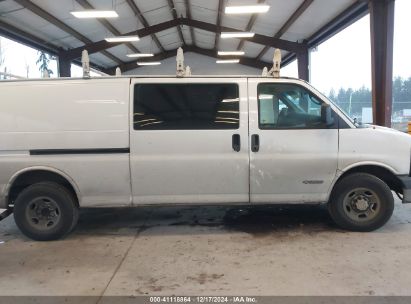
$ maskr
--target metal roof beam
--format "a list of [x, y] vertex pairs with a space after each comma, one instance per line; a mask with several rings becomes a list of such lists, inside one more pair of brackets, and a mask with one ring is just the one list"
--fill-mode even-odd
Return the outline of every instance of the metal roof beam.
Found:
[[[283, 40], [282, 39], [270, 37], [258, 34], [255, 34], [254, 37], [246, 38], [241, 39], [259, 44], [266, 45], [277, 48], [294, 52], [297, 52], [305, 49], [306, 48], [305, 44]], [[218, 27], [217, 25], [204, 22], [196, 20], [184, 18], [181, 18], [181, 23], [188, 26], [192, 26], [206, 31], [213, 32], [218, 34], [222, 31], [235, 32], [243, 32], [240, 30], [227, 27]]]
[[[357, 21], [369, 13], [368, 3], [360, 0], [359, 0], [348, 8], [332, 20], [311, 36], [310, 36], [306, 42], [308, 48], [313, 48], [324, 42]], [[283, 62], [284, 66], [294, 61], [298, 56], [294, 53], [289, 53], [283, 58]]]
[[[60, 57], [65, 51], [61, 48], [55, 45], [50, 43], [30, 34], [23, 31], [15, 27], [0, 20], [0, 35], [7, 38], [22, 44], [28, 46], [37, 50], [43, 51], [51, 55]], [[104, 68], [91, 62], [92, 67], [98, 70], [102, 70]], [[81, 60], [73, 60], [73, 64], [81, 65]]]
[[[126, 0], [126, 1], [129, 6], [133, 11], [135, 15], [143, 25], [145, 28], [149, 27], [149, 25], [143, 14], [136, 4], [134, 0]], [[163, 52], [165, 51], [165, 50], [161, 43], [155, 34], [151, 34], [151, 37], [152, 39], [160, 50]]]
[[[250, 18], [245, 30], [247, 32], [251, 31], [252, 28], [256, 20], [257, 20], [258, 14], [254, 13]], [[240, 41], [237, 47], [237, 50], [241, 50], [243, 48], [245, 41], [246, 40], [240, 40]], [[258, 4], [260, 4], [264, 2], [266, 0], [258, 0]]]
[[[248, 66], [259, 69], [262, 69], [267, 66], [268, 68], [270, 65], [270, 63], [265, 62], [258, 60], [253, 59], [255, 58], [243, 57], [239, 58], [240, 62], [239, 61], [240, 64]], [[193, 46], [189, 46], [189, 47], [185, 49], [185, 52], [191, 52], [199, 54], [218, 59], [221, 59], [218, 55], [217, 51], [215, 50], [206, 49]], [[237, 57], [228, 57], [226, 59], [234, 58], [232, 59], [238, 59]]]
[[[77, 58], [81, 56], [82, 50], [86, 49], [91, 54], [96, 52], [100, 52], [103, 50], [122, 44], [121, 42], [117, 43], [109, 43], [104, 40], [96, 42], [84, 45], [85, 46], [78, 47], [67, 51], [66, 54], [69, 58]], [[157, 33], [176, 26], [180, 24], [179, 20], [171, 20], [162, 23], [134, 31], [123, 34], [124, 35], [138, 35], [139, 37], [143, 37]]]
[[[214, 58], [219, 58], [216, 50], [205, 49], [195, 46], [188, 46], [188, 45], [184, 47], [184, 52], [191, 52], [203, 55]], [[251, 58], [244, 57], [240, 59], [240, 64], [248, 66], [255, 68], [262, 69], [266, 66], [270, 66], [270, 63], [265, 62]], [[178, 49], [173, 49], [157, 54], [153, 57], [146, 60], [152, 61], [156, 61], [163, 60], [168, 58], [175, 57]], [[135, 69], [139, 67], [136, 63], [136, 60], [119, 66], [122, 72], [124, 72]], [[114, 74], [116, 67], [115, 67], [104, 70], [106, 71], [103, 71], [109, 74]], [[142, 62], [145, 60], [141, 60]]]
[[[191, 11], [191, 7], [190, 0], [185, 0], [186, 14], [186, 18], [191, 19], [192, 19]], [[190, 27], [190, 32], [192, 39], [192, 44], [195, 45], [196, 45], [196, 42], [195, 35], [193, 27]]]
[[0, 20], [0, 35], [7, 38], [11, 39], [28, 46], [45, 52], [52, 55], [57, 55], [63, 49], [42, 39], [25, 32], [15, 27]]
[[219, 34], [221, 31], [221, 24], [223, 4], [223, 0], [219, 0], [218, 6], [217, 17], [216, 23], [217, 29], [215, 36], [214, 49], [217, 50], [218, 50], [219, 44], [219, 40], [220, 36]]
[[[193, 27], [216, 33], [216, 35], [219, 35], [218, 26], [216, 25], [186, 18], [179, 18], [181, 19], [172, 20], [155, 25], [142, 29], [124, 34], [122, 35], [134, 35], [136, 34], [142, 37], [156, 33], [182, 24]], [[246, 40], [260, 44], [267, 45], [294, 52], [300, 51], [305, 49], [306, 45], [257, 34], [253, 37]], [[90, 54], [118, 45], [123, 43], [108, 43], [104, 40], [96, 42], [67, 51], [67, 56], [70, 58], [79, 58], [83, 49], [87, 49]], [[228, 31], [240, 31], [235, 29], [223, 27], [219, 27], [223, 30]]]
[[[175, 8], [173, 0], [167, 0], [168, 4], [172, 14], [172, 16], [174, 20], [178, 20], [177, 11], [176, 13], [176, 8]], [[180, 25], [177, 26], [178, 32], [178, 34], [183, 45], [186, 45], [182, 31]]]
[[[284, 24], [277, 32], [273, 37], [274, 38], [281, 38], [281, 37], [295, 22], [307, 9], [313, 2], [315, 0], [305, 0], [294, 12]], [[264, 55], [270, 48], [269, 46], [265, 46], [262, 50], [257, 56], [256, 59], [261, 59]]]
[[308, 46], [311, 48], [317, 46], [355, 22], [363, 17], [369, 13], [368, 3], [364, 1], [358, 0], [347, 9], [340, 14], [335, 18], [324, 26], [313, 35], [307, 39]]
[[[150, 61], [158, 61], [166, 59], [171, 57], [176, 56], [177, 49], [173, 50], [167, 50], [158, 54], [154, 55], [154, 56], [149, 58]], [[130, 62], [128, 62], [118, 66], [121, 70], [123, 72], [138, 68], [137, 62], [134, 60]], [[113, 75], [115, 74], [116, 67], [111, 67], [113, 68], [105, 69], [104, 72], [108, 74]], [[145, 59], [140, 60], [143, 62], [144, 60]]]
[[[86, 44], [92, 43], [93, 42], [78, 32], [61, 21], [35, 4], [28, 0], [13, 0], [22, 6], [38, 16], [49, 22], [58, 28], [71, 35], [82, 42]], [[107, 57], [119, 64], [123, 63], [121, 60], [110, 53], [106, 51], [101, 52]]]
[[[119, 36], [121, 36], [121, 33], [105, 18], [98, 18], [97, 20], [100, 24], [114, 35]], [[89, 10], [96, 9], [86, 0], [76, 0], [77, 3], [81, 5], [84, 9], [91, 9]], [[126, 42], [127, 47], [133, 52], [135, 53], [139, 53], [140, 52], [132, 43], [128, 42], [127, 44]]]

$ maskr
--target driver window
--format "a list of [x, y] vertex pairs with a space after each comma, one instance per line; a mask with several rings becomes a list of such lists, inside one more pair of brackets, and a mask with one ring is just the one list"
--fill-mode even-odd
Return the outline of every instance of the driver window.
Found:
[[322, 102], [310, 92], [304, 88], [300, 86], [292, 84], [270, 83], [262, 83], [258, 85], [259, 125], [260, 129], [305, 129], [326, 128], [323, 123], [321, 117], [321, 106]]

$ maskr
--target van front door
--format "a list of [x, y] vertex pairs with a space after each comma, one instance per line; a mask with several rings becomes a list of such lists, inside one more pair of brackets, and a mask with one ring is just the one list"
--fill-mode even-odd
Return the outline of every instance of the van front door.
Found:
[[250, 193], [251, 203], [322, 202], [326, 200], [332, 182], [336, 174], [338, 153], [338, 116], [333, 112], [334, 123], [330, 125], [325, 124], [321, 116], [321, 106], [324, 102], [300, 82], [282, 79], [263, 79], [249, 79], [250, 109], [250, 140], [251, 144], [250, 157]]
[[202, 79], [152, 78], [150, 79], [135, 79], [131, 81], [130, 126], [130, 154], [133, 202], [136, 205], [142, 204], [171, 203], [175, 204], [249, 202], [249, 168], [247, 79]]

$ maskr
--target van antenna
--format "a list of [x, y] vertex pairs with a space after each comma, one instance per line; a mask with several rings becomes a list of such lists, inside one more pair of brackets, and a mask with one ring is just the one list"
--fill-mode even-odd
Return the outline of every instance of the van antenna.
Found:
[[183, 50], [180, 46], [177, 51], [176, 62], [177, 62], [176, 71], [176, 76], [179, 77], [184, 77], [185, 75], [184, 57]]
[[89, 56], [87, 50], [83, 50], [81, 59], [83, 71], [83, 78], [90, 78], [90, 65]]
[[118, 66], [115, 71], [115, 76], [119, 77], [119, 76], [123, 75], [122, 74], [121, 70]]

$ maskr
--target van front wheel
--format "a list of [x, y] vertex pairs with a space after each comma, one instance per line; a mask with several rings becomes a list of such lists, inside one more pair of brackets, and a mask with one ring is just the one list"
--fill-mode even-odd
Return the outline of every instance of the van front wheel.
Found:
[[14, 218], [17, 225], [24, 235], [34, 240], [45, 241], [58, 239], [70, 232], [77, 222], [78, 216], [78, 209], [76, 205], [76, 201], [72, 193], [63, 186], [56, 183], [48, 182], [44, 182], [31, 185], [24, 189], [18, 196], [14, 205]]
[[394, 200], [390, 188], [380, 179], [372, 175], [364, 173], [355, 173], [347, 176], [337, 183], [332, 193], [328, 206], [330, 215], [336, 224], [342, 228], [354, 231], [372, 231], [381, 227], [389, 220], [392, 215], [394, 207]]

